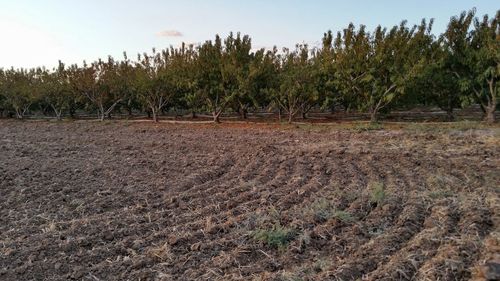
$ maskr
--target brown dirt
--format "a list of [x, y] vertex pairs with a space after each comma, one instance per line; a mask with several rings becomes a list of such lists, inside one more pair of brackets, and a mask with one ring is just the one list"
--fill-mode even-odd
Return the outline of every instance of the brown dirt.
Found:
[[[0, 120], [0, 280], [357, 280], [462, 280], [472, 278], [482, 280], [491, 275], [499, 258], [499, 226], [500, 140], [497, 128], [484, 128], [480, 130], [400, 128], [373, 131], [259, 124], [154, 124], [146, 122], [23, 122]], [[282, 245], [276, 246], [267, 240], [256, 239], [258, 230], [269, 233], [273, 228], [289, 231]], [[377, 186], [383, 189], [382, 196], [376, 197]]]

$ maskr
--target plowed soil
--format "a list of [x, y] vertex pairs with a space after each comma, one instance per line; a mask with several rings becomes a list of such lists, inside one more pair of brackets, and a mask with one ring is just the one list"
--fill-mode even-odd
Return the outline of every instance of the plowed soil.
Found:
[[500, 163], [500, 140], [498, 128], [466, 129], [407, 128], [374, 130], [357, 130], [310, 126], [301, 128], [260, 124], [238, 125], [154, 124], [147, 122], [23, 122], [0, 120], [0, 280], [459, 280], [492, 278], [499, 263]]

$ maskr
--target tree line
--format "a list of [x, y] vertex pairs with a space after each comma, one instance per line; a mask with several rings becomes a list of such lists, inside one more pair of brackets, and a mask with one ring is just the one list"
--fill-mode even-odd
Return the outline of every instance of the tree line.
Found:
[[186, 110], [196, 117], [197, 112], [211, 112], [214, 122], [219, 122], [221, 114], [229, 111], [238, 112], [243, 119], [252, 110], [265, 109], [276, 112], [291, 122], [298, 114], [305, 118], [312, 109], [355, 111], [369, 113], [371, 121], [376, 122], [381, 114], [396, 108], [410, 108], [418, 105], [437, 106], [446, 111], [450, 120], [454, 118], [454, 109], [471, 104], [480, 104], [487, 122], [495, 122], [495, 111], [499, 101], [500, 53], [500, 9], [494, 17], [476, 17], [474, 9], [451, 18], [444, 33], [436, 37], [432, 32], [433, 20], [423, 20], [419, 25], [409, 26], [406, 21], [390, 28], [378, 27], [369, 32], [363, 24], [358, 27], [352, 24], [336, 34], [329, 31], [323, 35], [321, 47], [312, 48], [306, 44], [299, 44], [293, 49], [253, 50], [250, 36], [231, 33], [224, 39], [219, 36], [198, 46], [182, 44], [179, 48], [172, 47], [138, 55], [136, 60], [130, 60], [125, 52], [121, 61], [110, 57], [79, 65], [66, 65], [60, 61], [56, 68], [50, 70], [43, 67], [28, 69], [0, 69], [0, 113], [8, 112], [21, 119], [31, 110], [37, 109], [58, 119], [64, 116], [74, 116], [77, 111], [97, 113], [100, 120], [110, 117], [113, 112], [145, 112], [156, 122], [160, 113], [170, 108]]

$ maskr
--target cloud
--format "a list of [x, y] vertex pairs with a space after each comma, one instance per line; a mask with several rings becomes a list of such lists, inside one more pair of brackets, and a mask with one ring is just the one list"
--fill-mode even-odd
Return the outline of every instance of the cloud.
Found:
[[183, 35], [180, 31], [176, 30], [164, 30], [159, 32], [155, 35], [162, 37], [182, 37]]

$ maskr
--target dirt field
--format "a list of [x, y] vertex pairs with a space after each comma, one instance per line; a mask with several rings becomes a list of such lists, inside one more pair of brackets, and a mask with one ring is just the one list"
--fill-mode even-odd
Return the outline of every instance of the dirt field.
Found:
[[465, 129], [418, 125], [378, 130], [360, 127], [342, 128], [315, 125], [296, 127], [258, 124], [187, 125], [141, 122], [23, 122], [0, 120], [0, 280], [357, 280], [463, 280], [494, 276], [495, 262], [500, 264], [500, 158], [500, 128]]

